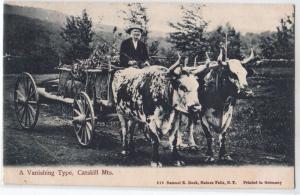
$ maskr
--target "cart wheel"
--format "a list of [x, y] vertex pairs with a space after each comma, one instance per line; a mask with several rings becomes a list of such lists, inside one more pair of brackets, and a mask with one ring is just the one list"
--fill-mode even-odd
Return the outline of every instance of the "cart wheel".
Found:
[[14, 98], [15, 114], [16, 112], [17, 119], [19, 123], [23, 129], [30, 129], [34, 128], [37, 122], [39, 113], [39, 96], [35, 82], [32, 76], [28, 73], [22, 73], [17, 79], [17, 81], [15, 85]]
[[95, 127], [95, 120], [94, 111], [91, 100], [85, 92], [81, 92], [74, 101], [73, 108], [73, 122], [74, 128], [77, 138], [79, 142], [82, 146], [88, 146], [92, 141], [93, 136]]

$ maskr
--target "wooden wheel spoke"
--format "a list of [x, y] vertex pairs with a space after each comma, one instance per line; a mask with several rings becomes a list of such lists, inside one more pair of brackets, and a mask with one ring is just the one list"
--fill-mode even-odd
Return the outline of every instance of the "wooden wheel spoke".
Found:
[[85, 113], [86, 117], [89, 117], [90, 115], [90, 109], [87, 109]]
[[32, 84], [30, 81], [28, 85], [27, 88], [28, 86], [27, 93], [27, 97], [29, 98], [33, 90], [32, 89]]
[[25, 117], [24, 122], [26, 128], [27, 126], [27, 122], [28, 114], [27, 110], [28, 110], [26, 106], [24, 111], [25, 113]]
[[26, 111], [26, 107], [24, 106], [23, 112], [21, 116], [20, 120], [23, 121]]
[[86, 127], [85, 126], [84, 135], [84, 143], [87, 144], [87, 131], [88, 131]]
[[85, 113], [88, 113], [89, 111], [89, 105], [87, 101], [89, 100], [85, 100]]
[[29, 106], [27, 109], [28, 123], [28, 125], [31, 126], [31, 112], [29, 110]]
[[18, 93], [25, 97], [26, 92], [25, 94], [25, 88], [24, 83], [19, 83], [18, 90], [16, 91], [20, 92]]
[[77, 135], [79, 135], [80, 129], [81, 131], [81, 125], [80, 127], [77, 123], [75, 126], [76, 127], [75, 130]]
[[88, 130], [92, 131], [92, 126], [90, 122], [86, 122], [86, 126], [88, 127]]
[[92, 127], [92, 126], [90, 122], [87, 122], [86, 124], [87, 130], [86, 128], [87, 131], [87, 135], [89, 141], [91, 139]]
[[23, 80], [24, 84], [24, 90], [26, 96], [28, 93], [28, 80], [26, 76]]
[[85, 114], [86, 110], [86, 103], [84, 99], [80, 96], [80, 98], [82, 105], [83, 111]]
[[31, 100], [31, 98], [35, 96], [36, 92], [34, 89], [32, 83], [30, 86], [30, 91], [28, 95], [28, 99]]
[[83, 139], [84, 131], [82, 126], [81, 129], [81, 134], [80, 139], [82, 142]]
[[28, 108], [30, 109], [28, 109], [30, 113], [31, 117], [32, 115], [32, 117], [34, 121], [35, 115], [36, 113], [34, 108], [30, 105], [28, 105]]
[[29, 102], [27, 103], [32, 105], [33, 103], [33, 105], [37, 104], [37, 101], [36, 101], [30, 100], [32, 101], [27, 101]]
[[18, 115], [19, 115], [19, 114], [21, 111], [22, 109], [23, 111], [25, 106], [22, 104], [18, 104], [20, 105], [17, 109], [17, 111], [16, 111]]
[[81, 115], [80, 111], [79, 111], [76, 109], [74, 109], [75, 114], [77, 114], [77, 116]]
[[77, 100], [77, 104], [79, 108], [81, 113], [85, 112], [84, 111], [82, 104], [83, 103], [79, 100]]
[[[18, 101], [20, 99], [24, 101], [25, 101], [26, 97], [18, 90], [16, 90], [17, 96]], [[21, 98], [18, 98], [19, 95]]]

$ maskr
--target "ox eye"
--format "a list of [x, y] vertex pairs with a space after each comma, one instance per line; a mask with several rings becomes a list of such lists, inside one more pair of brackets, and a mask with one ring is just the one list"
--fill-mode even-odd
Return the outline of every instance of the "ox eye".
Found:
[[188, 91], [186, 87], [182, 85], [180, 85], [179, 88], [181, 90], [184, 92], [187, 92]]
[[235, 74], [231, 73], [233, 74], [230, 74], [230, 77], [233, 79], [238, 79], [238, 78]]

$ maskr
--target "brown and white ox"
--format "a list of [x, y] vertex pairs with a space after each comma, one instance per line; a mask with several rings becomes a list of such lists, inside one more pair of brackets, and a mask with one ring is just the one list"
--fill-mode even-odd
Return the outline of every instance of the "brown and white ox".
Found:
[[[158, 151], [160, 140], [164, 134], [172, 137], [173, 143], [172, 155], [177, 166], [185, 164], [180, 159], [177, 150], [177, 136], [179, 125], [179, 119], [180, 113], [196, 113], [201, 111], [201, 107], [198, 98], [198, 87], [199, 85], [195, 76], [179, 67], [180, 55], [178, 61], [168, 69], [162, 66], [150, 66], [142, 69], [128, 68], [117, 71], [114, 75], [112, 83], [112, 89], [117, 112], [121, 125], [122, 144], [123, 148], [122, 154], [125, 154], [131, 150], [133, 145], [133, 133], [136, 122], [142, 122], [148, 127], [153, 151], [151, 165], [156, 167], [161, 166]], [[129, 134], [129, 141], [126, 139]]]
[[[222, 58], [222, 49], [217, 61], [209, 62], [212, 66], [203, 71], [203, 66], [196, 67], [189, 71], [197, 75], [199, 85], [198, 94], [200, 103], [202, 106], [202, 110], [200, 114], [200, 120], [207, 142], [206, 161], [214, 161], [212, 146], [212, 130], [219, 134], [219, 148], [220, 146], [218, 157], [221, 160], [233, 160], [230, 156], [226, 154], [225, 143], [227, 130], [231, 122], [234, 108], [237, 99], [244, 98], [248, 98], [253, 96], [253, 92], [249, 87], [247, 80], [247, 77], [252, 75], [255, 72], [248, 66], [255, 60], [253, 50], [251, 50], [251, 56], [244, 60], [230, 59], [226, 60], [225, 62], [221, 60]], [[190, 117], [188, 119], [188, 145], [192, 147], [199, 148], [195, 143], [193, 135], [194, 129], [194, 125], [197, 121]]]

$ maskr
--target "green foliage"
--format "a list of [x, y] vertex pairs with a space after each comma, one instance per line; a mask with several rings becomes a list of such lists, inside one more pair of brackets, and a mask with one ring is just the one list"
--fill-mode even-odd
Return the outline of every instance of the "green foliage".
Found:
[[205, 53], [209, 47], [205, 33], [208, 23], [202, 18], [201, 14], [201, 10], [204, 5], [199, 5], [193, 4], [192, 6], [186, 7], [182, 6], [181, 8], [183, 15], [182, 21], [175, 23], [168, 23], [176, 31], [170, 34], [168, 41], [172, 43], [177, 50], [192, 58], [198, 55], [198, 59], [205, 59]]
[[61, 35], [64, 40], [65, 40], [67, 45], [63, 60], [67, 63], [71, 63], [76, 59], [85, 59], [89, 57], [92, 51], [91, 44], [91, 43], [93, 39], [94, 33], [92, 30], [92, 22], [87, 13], [85, 9], [84, 9], [81, 17], [75, 17], [73, 16], [67, 17], [66, 24], [62, 31]]

